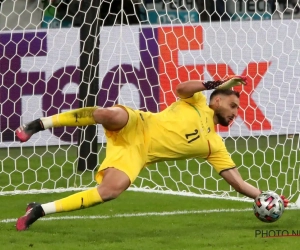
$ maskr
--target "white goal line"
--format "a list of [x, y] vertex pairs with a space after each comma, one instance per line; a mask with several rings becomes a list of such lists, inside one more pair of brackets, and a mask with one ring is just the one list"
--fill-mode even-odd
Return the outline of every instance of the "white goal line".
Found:
[[[173, 195], [182, 196], [193, 197], [204, 198], [221, 199], [239, 201], [249, 202], [253, 202], [253, 200], [249, 198], [245, 197], [234, 197], [230, 196], [225, 192], [224, 191], [222, 195], [210, 194], [198, 194], [187, 191], [176, 191], [161, 189], [163, 188], [152, 189], [148, 187], [143, 188], [131, 187], [126, 190], [131, 191], [138, 192], [153, 193], [158, 194]], [[89, 188], [77, 188], [73, 187], [75, 188], [63, 188], [49, 189], [45, 189], [37, 190], [39, 189], [22, 190], [8, 191], [4, 191], [0, 192], [0, 196], [6, 196], [24, 194], [36, 194], [55, 193], [72, 192], [76, 192], [86, 190]]]
[[[208, 198], [213, 199], [230, 200], [234, 201], [247, 202], [253, 202], [253, 200], [249, 198], [245, 197], [237, 197], [229, 196], [228, 193], [224, 192], [223, 191], [223, 195], [209, 194], [198, 194], [186, 191], [176, 191], [160, 189], [152, 189], [148, 187], [142, 188], [131, 187], [127, 189], [130, 191], [139, 192], [152, 193], [170, 195], [174, 195], [190, 197]], [[42, 189], [40, 190], [36, 189], [26, 190], [4, 191], [0, 192], [0, 196], [5, 196], [23, 194], [38, 194], [53, 193], [72, 192], [76, 192], [88, 189], [89, 188], [59, 188], [55, 189]], [[289, 207], [296, 208], [300, 208], [300, 193], [299, 195], [296, 203], [289, 203]]]
[[[156, 212], [134, 213], [130, 213], [118, 214], [110, 215], [88, 216], [65, 216], [45, 217], [40, 219], [40, 220], [45, 221], [66, 220], [78, 220], [99, 219], [103, 219], [124, 218], [139, 217], [160, 216], [169, 216], [178, 215], [199, 214], [224, 213], [239, 212], [246, 212], [253, 211], [253, 209], [251, 208], [247, 208], [243, 209], [222, 209], [200, 210], [193, 210], [171, 211]], [[7, 218], [9, 219], [4, 219], [0, 220], [0, 223], [9, 223], [16, 222], [18, 218]], [[294, 207], [291, 207], [287, 209], [290, 210], [294, 210], [298, 208]]]
[[[192, 210], [172, 211], [156, 212], [134, 213], [128, 213], [111, 215], [89, 216], [63, 216], [49, 217], [41, 218], [40, 220], [48, 221], [59, 220], [70, 220], [91, 219], [101, 219], [122, 218], [138, 217], [159, 216], [165, 216], [180, 215], [195, 214], [212, 213], [233, 212], [241, 212], [250, 211], [254, 209], [250, 209], [246, 208], [248, 209], [222, 209], [200, 210]], [[16, 222], [17, 218], [12, 218], [10, 219], [6, 219], [0, 220], [0, 223], [7, 223]]]

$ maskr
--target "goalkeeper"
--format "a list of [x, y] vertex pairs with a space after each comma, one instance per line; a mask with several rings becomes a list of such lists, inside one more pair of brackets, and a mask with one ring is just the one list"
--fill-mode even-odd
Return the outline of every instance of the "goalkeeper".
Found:
[[[226, 127], [234, 120], [238, 113], [239, 103], [239, 93], [230, 89], [238, 85], [246, 84], [246, 77], [240, 76], [232, 76], [224, 80], [203, 82], [195, 80], [180, 83], [175, 90], [180, 99], [161, 112], [157, 113], [145, 112], [118, 105], [109, 108], [89, 107], [73, 110], [48, 117], [41, 118], [19, 127], [16, 131], [16, 136], [23, 142], [27, 141], [34, 133], [54, 127], [69, 126], [83, 126], [101, 123], [105, 130], [107, 141], [106, 157], [100, 166], [95, 178], [99, 186], [69, 196], [65, 198], [44, 204], [32, 202], [26, 207], [26, 214], [17, 220], [16, 229], [20, 231], [25, 230], [39, 218], [49, 214], [72, 211], [97, 205], [116, 198], [131, 185], [144, 167], [155, 162], [191, 158], [197, 157], [207, 160], [214, 168], [237, 192], [254, 199], [261, 193], [259, 189], [245, 182], [242, 178], [228, 152], [222, 139], [215, 131], [216, 123]], [[210, 96], [209, 105], [206, 104], [206, 99], [201, 91], [215, 89]], [[286, 207], [289, 201], [283, 198]]]

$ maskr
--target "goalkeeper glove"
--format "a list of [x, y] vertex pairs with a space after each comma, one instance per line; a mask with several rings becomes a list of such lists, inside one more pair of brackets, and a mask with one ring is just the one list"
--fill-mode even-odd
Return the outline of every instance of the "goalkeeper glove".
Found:
[[289, 200], [284, 197], [286, 196], [280, 195], [281, 198], [284, 204], [284, 207], [287, 207], [288, 206]]
[[207, 90], [216, 89], [229, 89], [235, 86], [242, 85], [242, 84], [245, 85], [247, 84], [247, 77], [245, 76], [237, 76], [233, 75], [235, 76], [229, 76], [222, 80], [214, 81], [203, 82], [203, 84]]

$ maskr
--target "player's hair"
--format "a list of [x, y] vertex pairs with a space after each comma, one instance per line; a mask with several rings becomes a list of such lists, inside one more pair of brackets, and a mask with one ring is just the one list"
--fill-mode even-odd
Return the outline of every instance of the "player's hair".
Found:
[[234, 95], [239, 98], [240, 97], [240, 93], [237, 91], [229, 89], [218, 89], [214, 90], [210, 96], [210, 102], [215, 96], [220, 95], [225, 95], [227, 96]]

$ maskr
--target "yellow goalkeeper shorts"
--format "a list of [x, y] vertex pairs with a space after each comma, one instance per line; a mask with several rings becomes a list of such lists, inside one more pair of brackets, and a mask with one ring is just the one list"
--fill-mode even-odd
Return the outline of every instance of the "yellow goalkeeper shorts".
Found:
[[117, 106], [122, 108], [127, 111], [129, 116], [127, 124], [121, 130], [117, 131], [113, 131], [105, 130], [105, 133], [107, 140], [106, 156], [99, 168], [95, 178], [98, 184], [102, 182], [103, 176], [103, 170], [104, 170], [110, 167], [120, 170], [126, 174], [129, 178], [132, 184], [146, 164], [149, 141], [147, 129], [148, 129], [146, 120], [144, 119], [143, 115], [149, 112], [143, 112], [138, 110], [134, 110], [125, 106], [117, 105]]

